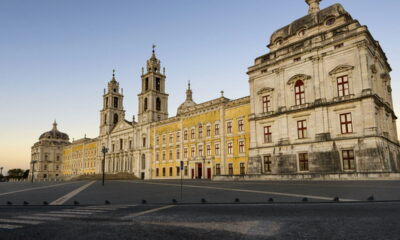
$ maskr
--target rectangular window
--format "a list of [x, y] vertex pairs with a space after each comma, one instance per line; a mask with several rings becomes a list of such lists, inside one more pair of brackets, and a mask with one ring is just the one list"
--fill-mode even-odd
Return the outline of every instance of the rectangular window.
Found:
[[198, 156], [203, 156], [203, 145], [199, 145], [198, 148]]
[[233, 154], [233, 146], [232, 142], [229, 142], [228, 145], [228, 154]]
[[172, 144], [173, 142], [173, 134], [170, 134], [169, 137], [169, 143]]
[[176, 151], [176, 158], [179, 159], [180, 159], [180, 151], [178, 148]]
[[158, 178], [159, 174], [159, 168], [156, 168], [156, 175]]
[[346, 75], [347, 76], [342, 76], [337, 78], [337, 84], [338, 96], [340, 97], [349, 95], [349, 87], [348, 76]]
[[300, 171], [307, 171], [309, 170], [308, 161], [308, 153], [299, 153], [299, 163]]
[[187, 159], [188, 157], [188, 149], [186, 148], [184, 148], [184, 158]]
[[169, 169], [169, 176], [172, 176], [173, 174], [173, 168], [171, 166]]
[[162, 143], [165, 144], [166, 142], [166, 136], [164, 134], [162, 137]]
[[211, 127], [209, 124], [206, 128], [206, 136], [209, 137], [211, 136]]
[[194, 158], [195, 154], [195, 149], [193, 146], [191, 149], [191, 157]]
[[195, 129], [191, 129], [191, 139], [194, 139], [195, 137]]
[[271, 111], [271, 103], [270, 96], [268, 95], [266, 96], [264, 96], [262, 100], [263, 100], [263, 112], [266, 113]]
[[200, 124], [198, 128], [198, 138], [202, 138], [203, 128], [201, 124]]
[[166, 169], [164, 168], [162, 169], [163, 175], [164, 176], [166, 176]]
[[227, 122], [227, 133], [230, 134], [232, 133], [232, 122]]
[[115, 149], [115, 144], [112, 144], [112, 150], [114, 153]]
[[166, 159], [166, 155], [165, 151], [163, 151], [162, 156], [162, 160], [165, 161]]
[[120, 139], [120, 150], [123, 150], [123, 139]]
[[264, 143], [271, 143], [272, 141], [272, 137], [271, 126], [265, 126], [264, 129]]
[[343, 169], [346, 170], [355, 170], [355, 162], [354, 151], [352, 150], [343, 150], [342, 153], [343, 165]]
[[129, 149], [132, 149], [132, 140], [130, 140], [129, 143]]
[[306, 120], [299, 120], [301, 121], [297, 121], [298, 138], [301, 139], [303, 139], [307, 137], [307, 125]]
[[219, 135], [219, 124], [215, 124], [215, 135]]
[[244, 153], [245, 152], [245, 148], [244, 141], [239, 141], [238, 146], [239, 144], [239, 153]]
[[341, 132], [342, 134], [351, 133], [353, 132], [352, 121], [351, 113], [346, 113], [344, 114], [340, 114], [340, 118]]
[[245, 173], [245, 164], [244, 163], [240, 163], [240, 175], [244, 175]]
[[297, 105], [301, 105], [305, 103], [305, 92], [304, 83], [300, 80], [298, 80], [295, 85], [295, 104]]
[[159, 161], [159, 153], [157, 151], [156, 156], [156, 161]]
[[146, 147], [146, 139], [145, 136], [142, 140], [143, 147]]
[[157, 136], [156, 139], [156, 145], [159, 145], [159, 136]]
[[271, 164], [272, 166], [271, 156], [264, 156], [264, 171], [267, 172], [271, 172]]
[[228, 167], [228, 171], [229, 175], [233, 175], [233, 164], [231, 163], [229, 163]]
[[188, 131], [186, 130], [184, 130], [184, 140], [188, 140]]
[[180, 132], [177, 132], [176, 135], [176, 141], [179, 142], [180, 142]]
[[173, 158], [173, 153], [171, 149], [169, 152], [169, 160], [172, 160]]
[[176, 167], [176, 176], [180, 176], [180, 167], [178, 167], [180, 166]]
[[244, 130], [244, 124], [242, 119], [240, 120], [238, 120], [238, 130], [239, 132], [243, 132]]
[[216, 164], [216, 175], [221, 175], [221, 173], [220, 164]]
[[184, 166], [184, 175], [187, 176], [188, 174], [188, 167], [186, 166]]
[[220, 155], [220, 147], [219, 143], [216, 143], [215, 146], [215, 155]]
[[206, 148], [206, 152], [207, 156], [210, 156], [211, 154], [211, 145], [207, 145]]

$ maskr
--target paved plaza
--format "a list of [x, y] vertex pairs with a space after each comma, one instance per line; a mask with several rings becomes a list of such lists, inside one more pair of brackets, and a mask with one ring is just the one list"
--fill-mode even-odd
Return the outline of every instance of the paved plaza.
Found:
[[342, 239], [400, 239], [400, 226], [398, 219], [400, 212], [400, 181], [394, 181], [276, 182], [225, 182], [203, 181], [183, 181], [182, 187], [179, 181], [134, 181], [106, 181], [104, 186], [98, 181], [19, 183], [0, 183], [0, 233], [1, 239], [161, 239]]

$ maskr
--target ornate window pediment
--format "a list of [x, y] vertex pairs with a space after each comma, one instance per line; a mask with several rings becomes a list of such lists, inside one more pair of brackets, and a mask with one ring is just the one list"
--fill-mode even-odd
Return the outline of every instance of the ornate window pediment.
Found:
[[289, 79], [287, 83], [288, 85], [292, 85], [293, 84], [299, 80], [303, 80], [302, 81], [306, 80], [311, 79], [311, 76], [303, 74], [299, 74], [295, 75]]
[[258, 95], [262, 95], [262, 94], [274, 91], [274, 89], [269, 87], [265, 87], [263, 88], [258, 91], [257, 92]]
[[333, 75], [343, 72], [350, 71], [354, 69], [354, 66], [346, 65], [339, 65], [329, 72], [329, 75]]

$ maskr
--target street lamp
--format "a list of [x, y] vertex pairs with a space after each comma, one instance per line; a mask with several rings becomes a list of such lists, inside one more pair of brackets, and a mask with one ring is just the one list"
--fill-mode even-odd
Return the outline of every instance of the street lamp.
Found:
[[108, 147], [107, 149], [104, 145], [101, 151], [103, 153], [102, 168], [102, 186], [104, 186], [105, 176], [105, 158], [107, 151], [108, 153]]
[[0, 167], [0, 175], [2, 175], [2, 173], [3, 167]]
[[32, 163], [32, 170], [31, 183], [33, 183], [34, 179], [34, 172], [35, 168], [34, 170], [35, 164], [36, 163], [38, 162], [35, 160], [34, 160], [30, 163]]

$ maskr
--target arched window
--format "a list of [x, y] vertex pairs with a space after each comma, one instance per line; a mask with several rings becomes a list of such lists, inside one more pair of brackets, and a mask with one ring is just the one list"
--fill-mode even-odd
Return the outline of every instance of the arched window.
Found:
[[156, 100], [156, 109], [157, 111], [161, 111], [161, 102], [160, 98], [157, 97]]
[[144, 169], [146, 168], [146, 158], [145, 154], [142, 154], [141, 159], [141, 168]]
[[114, 124], [118, 123], [118, 114], [114, 114], [114, 118], [113, 122]]
[[305, 103], [305, 93], [304, 84], [302, 80], [297, 80], [295, 84], [295, 104], [297, 105], [301, 105]]
[[105, 114], [104, 117], [104, 124], [107, 124], [107, 114]]
[[156, 90], [159, 91], [161, 90], [161, 79], [160, 78], [156, 78]]
[[147, 111], [148, 107], [148, 101], [146, 97], [144, 100], [144, 111]]

